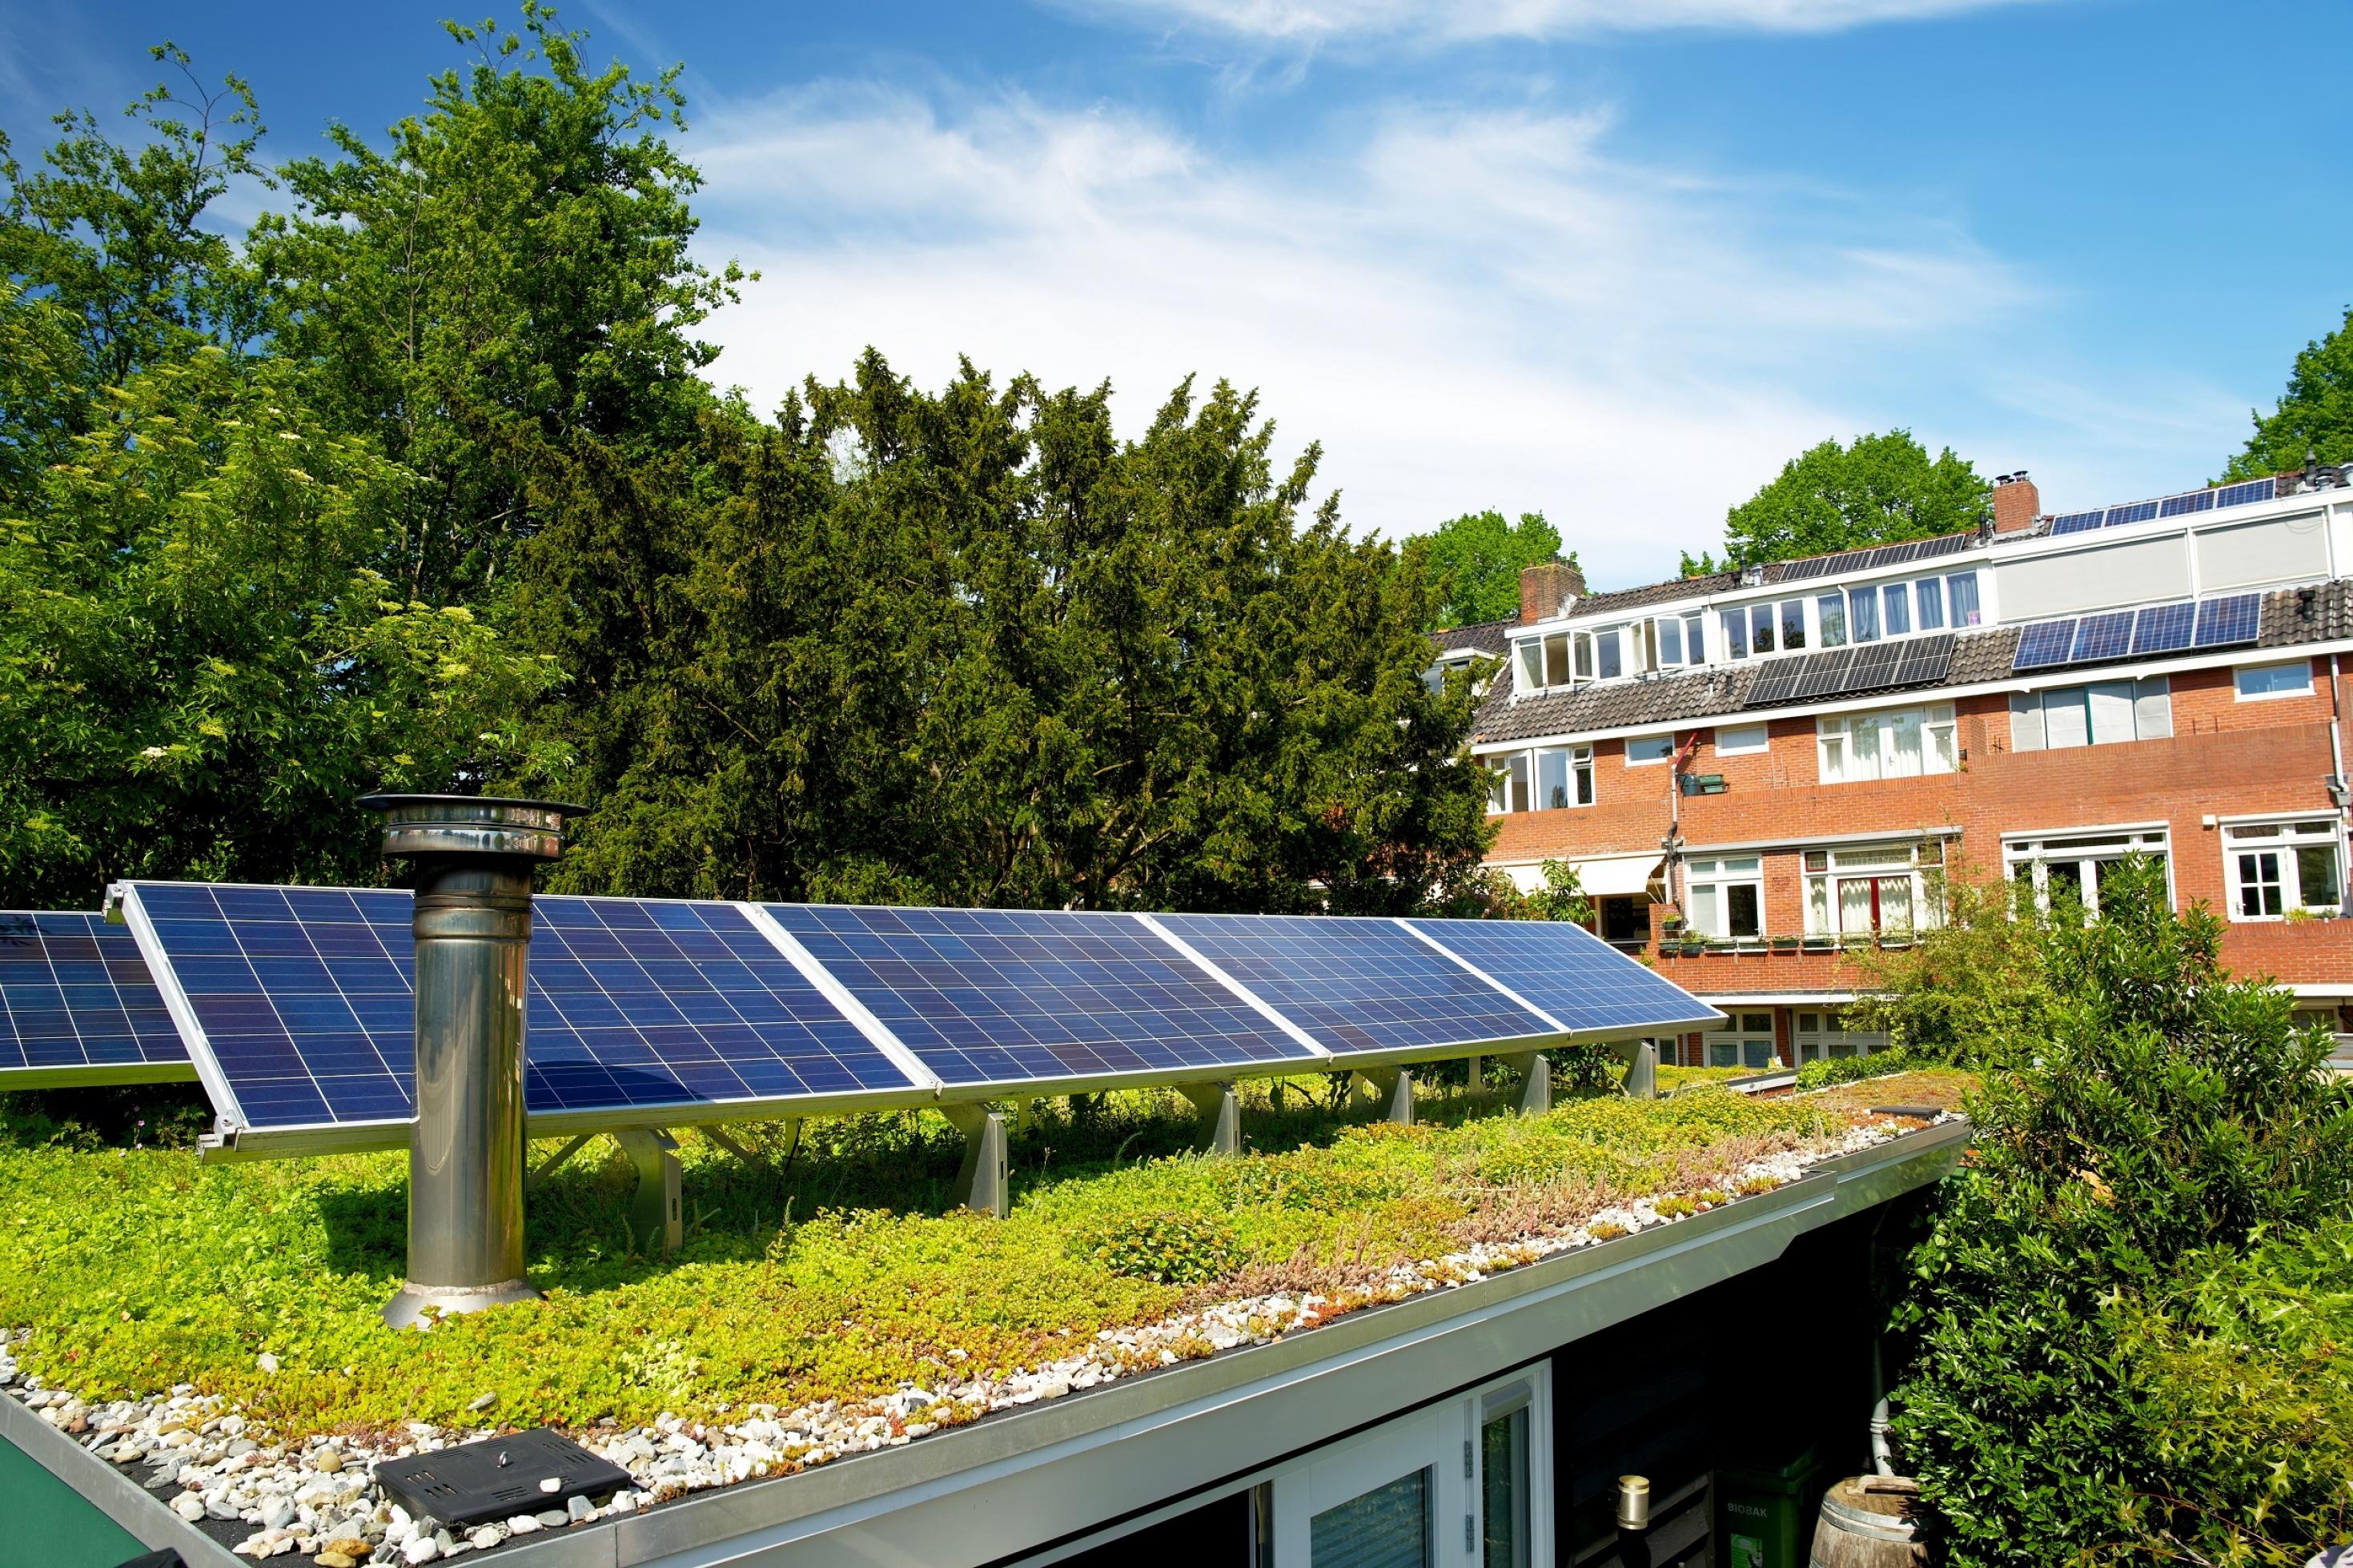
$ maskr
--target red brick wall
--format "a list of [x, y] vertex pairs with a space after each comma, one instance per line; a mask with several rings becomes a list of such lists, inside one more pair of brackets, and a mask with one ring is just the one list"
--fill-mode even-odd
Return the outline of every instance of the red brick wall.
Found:
[[[1957, 704], [1962, 765], [1956, 773], [1876, 783], [1820, 784], [1811, 717], [1770, 720], [1767, 752], [1719, 758], [1708, 730], [1688, 771], [1725, 776], [1725, 794], [1669, 799], [1666, 766], [1626, 766], [1621, 741], [1596, 743], [1594, 806], [1504, 816], [1490, 860], [1510, 862], [1654, 849], [1674, 826], [1696, 853], [1710, 844], [1782, 840], [1944, 826], [1961, 828], [1957, 862], [1978, 874], [2000, 875], [2004, 834], [2162, 822], [2169, 827], [2177, 898], [2224, 911], [2226, 889], [2220, 837], [2202, 817], [2274, 812], [2325, 813], [2333, 809], [2322, 780], [2332, 772], [2327, 660], [2316, 660], [2313, 696], [2239, 702], [2228, 670], [2197, 671], [2172, 677], [2173, 738], [2021, 753], [2011, 749], [2006, 698], [1967, 698]], [[2353, 984], [2353, 925], [2342, 922], [2230, 924], [2222, 953], [2232, 970], [2302, 984]], [[1704, 996], [1851, 988], [1856, 979], [1834, 953], [1763, 952], [1656, 958], [1659, 971]], [[1767, 934], [1797, 935], [1804, 930], [1802, 853], [1791, 848], [1763, 853]], [[1654, 905], [1653, 922], [1672, 910]]]

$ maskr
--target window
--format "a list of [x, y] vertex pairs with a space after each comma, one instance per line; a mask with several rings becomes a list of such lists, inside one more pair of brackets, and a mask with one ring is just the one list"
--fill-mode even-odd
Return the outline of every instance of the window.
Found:
[[2164, 738], [2172, 735], [2168, 679], [2162, 676], [2136, 680], [2125, 679], [2010, 696], [2012, 749], [2021, 752]]
[[1877, 589], [1873, 587], [1859, 587], [1849, 591], [1850, 625], [1852, 640], [1861, 643], [1878, 640], [1880, 634], [1878, 610], [1879, 597]]
[[1796, 1058], [1799, 1065], [1824, 1058], [1842, 1058], [1868, 1055], [1886, 1047], [1890, 1042], [1887, 1033], [1851, 1028], [1845, 1014], [1835, 1010], [1819, 1013], [1800, 1012], [1794, 1016], [1793, 1038]]
[[2242, 921], [2340, 913], [2345, 900], [2339, 826], [2333, 816], [2310, 819], [2225, 825], [2222, 831], [2232, 918]]
[[1619, 627], [1594, 633], [1592, 639], [1595, 651], [1598, 679], [1616, 679], [1622, 674], [1620, 635]]
[[2006, 873], [2013, 882], [2031, 887], [2037, 905], [2047, 910], [2055, 897], [2073, 896], [2093, 911], [2098, 910], [2100, 886], [2109, 870], [2134, 854], [2147, 856], [2167, 870], [2168, 904], [2172, 903], [2168, 832], [2164, 828], [2105, 830], [2052, 837], [2038, 836], [2004, 838], [2003, 852]]
[[1594, 788], [1591, 748], [1588, 745], [1564, 748], [1538, 748], [1535, 752], [1536, 794], [1535, 809], [1554, 809], [1593, 805]]
[[1780, 642], [1784, 651], [1803, 649], [1807, 645], [1805, 624], [1805, 605], [1802, 598], [1780, 602]]
[[1888, 584], [1883, 587], [1883, 624], [1887, 635], [1894, 637], [1910, 633], [1909, 597], [1907, 587], [1905, 584]]
[[1534, 808], [1530, 789], [1530, 758], [1523, 752], [1491, 764], [1491, 781], [1488, 808], [1491, 813], [1524, 812]]
[[1727, 1013], [1725, 1021], [1704, 1033], [1704, 1065], [1713, 1068], [1744, 1068], [1759, 1071], [1774, 1066], [1777, 1055], [1772, 1016], [1767, 1012]]
[[1696, 934], [1719, 942], [1763, 938], [1761, 863], [1759, 857], [1742, 858], [1695, 859], [1686, 862], [1685, 878], [1691, 930]]
[[1748, 616], [1741, 609], [1727, 609], [1721, 613], [1720, 620], [1724, 635], [1725, 657], [1730, 659], [1746, 658], [1749, 653], [1747, 636]]
[[1373, 1563], [1406, 1568], [1471, 1563], [1481, 1568], [1521, 1568], [1552, 1560], [1549, 1367], [1540, 1365], [1462, 1396], [1451, 1397], [1305, 1456], [1276, 1471], [1271, 1485], [1273, 1568], [1330, 1568], [1337, 1564]]
[[1804, 869], [1807, 887], [1806, 931], [1812, 938], [1907, 940], [1915, 931], [1942, 925], [1944, 842], [1933, 838], [1916, 843], [1879, 844], [1804, 851]]
[[1820, 595], [1817, 600], [1821, 646], [1826, 648], [1842, 646], [1847, 642], [1844, 602], [1842, 594], [1835, 592]]
[[2234, 672], [2235, 695], [2239, 701], [2309, 694], [2312, 689], [2309, 660], [2300, 659], [2283, 663], [2240, 667]]
[[1955, 711], [1949, 703], [1827, 718], [1818, 720], [1818, 761], [1820, 780], [1825, 784], [1953, 773], [1958, 766]]
[[1594, 678], [1594, 657], [1592, 634], [1583, 632], [1559, 632], [1537, 638], [1522, 639], [1515, 644], [1518, 690], [1533, 691], [1567, 686]]
[[1668, 762], [1672, 754], [1674, 746], [1673, 735], [1668, 734], [1631, 737], [1627, 740], [1625, 750], [1626, 761], [1629, 765], [1641, 765]]
[[1776, 606], [1770, 603], [1750, 605], [1749, 610], [1751, 647], [1757, 655], [1774, 652], [1776, 646]]
[[1981, 616], [1976, 573], [1972, 570], [1947, 574], [1944, 580], [1950, 624], [1956, 629], [1980, 625]]
[[1766, 752], [1768, 744], [1767, 725], [1758, 724], [1718, 727], [1715, 733], [1715, 749], [1718, 756], [1747, 754]]
[[1917, 624], [1922, 632], [1940, 630], [1944, 625], [1944, 609], [1940, 578], [1928, 578], [1918, 581], [1915, 585], [1917, 606]]

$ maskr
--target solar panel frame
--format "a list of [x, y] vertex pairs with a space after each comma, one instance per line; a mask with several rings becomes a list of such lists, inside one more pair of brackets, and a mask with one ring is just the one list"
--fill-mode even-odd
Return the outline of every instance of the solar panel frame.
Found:
[[2256, 640], [2259, 634], [2261, 594], [2246, 593], [2202, 599], [2199, 604], [2192, 646], [2199, 648], [2223, 647]]
[[2137, 612], [2130, 652], [2135, 656], [2176, 652], [2190, 647], [2197, 607], [2194, 601], [2186, 600], [2143, 607]]
[[1398, 922], [1551, 1018], [1576, 1042], [1662, 1035], [1707, 1027], [1723, 1020], [1722, 1014], [1574, 923], [1563, 922], [1408, 918]]
[[2104, 526], [2105, 509], [2061, 515], [2053, 521], [2050, 532], [2054, 536], [2094, 530]]
[[2125, 657], [2129, 653], [2136, 612], [2127, 610], [2096, 614], [2081, 617], [2067, 662], [2080, 664]]
[[2221, 487], [2216, 493], [2215, 506], [2218, 510], [2274, 499], [2276, 492], [2276, 477], [2268, 476], [2260, 479], [2243, 481]]
[[[578, 899], [550, 895], [535, 900], [524, 1052], [526, 1121], [531, 1137], [925, 1103], [933, 1099], [829, 1003], [736, 904], [703, 901]], [[256, 1158], [406, 1145], [413, 1118], [414, 977], [409, 893], [400, 889], [126, 883], [121, 905], [219, 1119], [207, 1157]]]
[[2159, 503], [2156, 499], [2130, 503], [2120, 504], [2107, 509], [2104, 526], [2113, 527], [2153, 520], [2157, 516]]
[[0, 911], [0, 1090], [193, 1081], [197, 1072], [131, 931], [97, 914], [79, 911]]
[[1432, 948], [1396, 921], [1363, 917], [1197, 914], [1157, 914], [1152, 920], [1320, 1043], [1336, 1066], [1384, 1065], [1482, 1053], [1544, 1048], [1565, 1039], [1558, 1022], [1519, 1001], [1487, 975]]
[[1141, 1082], [1201, 1081], [1270, 1071], [1323, 1071], [1319, 1054], [1275, 1018], [1133, 915], [1093, 911], [973, 910], [770, 903], [757, 906], [950, 1090], [1039, 1095]]
[[2023, 627], [2012, 666], [2014, 671], [2049, 668], [2067, 663], [2072, 647], [2077, 617], [2067, 617], [2031, 624]]
[[2214, 504], [2214, 492], [2211, 488], [2166, 498], [2160, 502], [2158, 516], [2168, 517], [2192, 514], [2211, 510]]

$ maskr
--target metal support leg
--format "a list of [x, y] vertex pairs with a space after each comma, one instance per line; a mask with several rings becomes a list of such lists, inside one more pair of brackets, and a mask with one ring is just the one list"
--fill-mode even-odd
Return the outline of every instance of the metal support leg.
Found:
[[1476, 1096], [1483, 1092], [1483, 1057], [1474, 1054], [1466, 1059], [1466, 1094]]
[[1217, 1154], [1238, 1154], [1240, 1151], [1239, 1095], [1233, 1083], [1185, 1084], [1177, 1087], [1199, 1113], [1203, 1147]]
[[1370, 1089], [1377, 1100], [1385, 1105], [1381, 1119], [1400, 1125], [1411, 1126], [1415, 1121], [1412, 1077], [1409, 1071], [1392, 1068], [1359, 1069], [1356, 1076], [1359, 1082]]
[[1521, 1072], [1522, 1081], [1517, 1100], [1517, 1111], [1524, 1116], [1539, 1116], [1547, 1113], [1551, 1108], [1551, 1070], [1548, 1058], [1540, 1051], [1505, 1057], [1506, 1065]]
[[1620, 1086], [1628, 1097], [1638, 1100], [1653, 1100], [1657, 1098], [1655, 1046], [1648, 1040], [1613, 1042], [1609, 1048], [1629, 1064]]
[[1016, 1104], [1012, 1131], [1017, 1134], [1027, 1133], [1035, 1122], [1040, 1100], [1031, 1098], [1024, 1098], [1018, 1100]]
[[645, 1254], [667, 1256], [676, 1251], [682, 1240], [681, 1172], [675, 1139], [657, 1129], [623, 1129], [611, 1135], [636, 1168], [637, 1184], [629, 1218], [636, 1245]]
[[[716, 1126], [703, 1126], [696, 1129], [704, 1138], [744, 1164], [757, 1168], [765, 1165], [765, 1159], [755, 1154]], [[800, 1118], [786, 1118], [781, 1124], [783, 1135], [789, 1140], [797, 1130]]]
[[1009, 1185], [1008, 1176], [1008, 1120], [1003, 1114], [979, 1103], [942, 1106], [942, 1111], [965, 1139], [965, 1155], [955, 1181], [955, 1196], [959, 1206], [1000, 1218], [1009, 1215]]
[[564, 1146], [544, 1161], [527, 1177], [525, 1193], [534, 1191], [565, 1163], [596, 1134], [582, 1133], [569, 1140]]

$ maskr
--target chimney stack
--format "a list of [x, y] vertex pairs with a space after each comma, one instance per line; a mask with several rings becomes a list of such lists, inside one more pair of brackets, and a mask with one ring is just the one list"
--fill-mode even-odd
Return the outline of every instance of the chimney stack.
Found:
[[538, 1296], [523, 1278], [523, 1177], [524, 1173], [523, 1028], [533, 868], [561, 854], [566, 820], [586, 808], [547, 802], [427, 795], [375, 795], [359, 802], [385, 814], [384, 853], [413, 860], [417, 879], [412, 921], [415, 948], [415, 1074], [406, 1283], [381, 1312], [388, 1326], [406, 1328], [434, 1312], [461, 1313]]
[[1995, 532], [2006, 533], [2031, 527], [2041, 514], [2039, 492], [2024, 469], [2014, 474], [2000, 476], [1995, 479], [1992, 495]]
[[1521, 601], [1519, 622], [1526, 625], [1555, 617], [1570, 596], [1583, 597], [1588, 590], [1580, 567], [1556, 560], [1522, 567], [1520, 577]]

